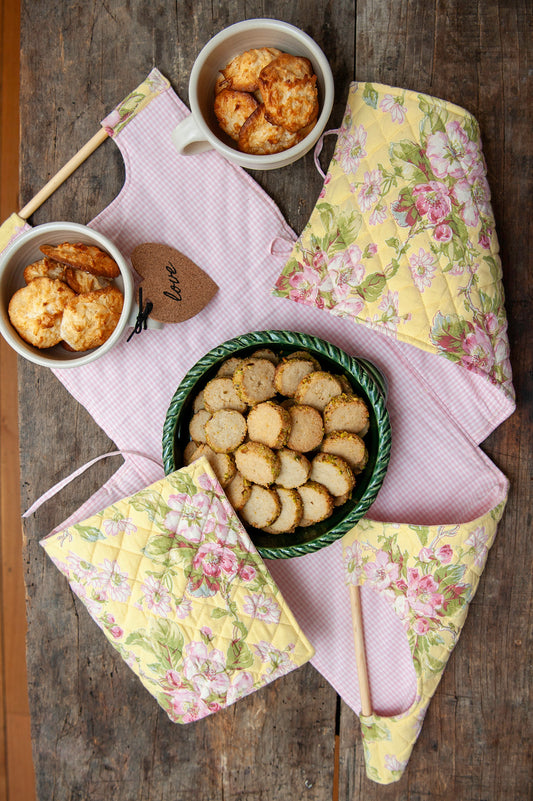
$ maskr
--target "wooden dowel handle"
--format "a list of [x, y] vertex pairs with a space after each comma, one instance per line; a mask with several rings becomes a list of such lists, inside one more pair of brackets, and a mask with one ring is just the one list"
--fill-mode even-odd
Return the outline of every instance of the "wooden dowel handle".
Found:
[[368, 716], [372, 714], [372, 708], [367, 668], [362, 616], [362, 611], [360, 589], [359, 585], [350, 585], [350, 594], [353, 626], [356, 661], [359, 683], [361, 706], [361, 715]]
[[99, 146], [108, 136], [107, 132], [103, 127], [64, 165], [19, 213], [19, 215], [23, 220], [27, 220], [44, 202]]

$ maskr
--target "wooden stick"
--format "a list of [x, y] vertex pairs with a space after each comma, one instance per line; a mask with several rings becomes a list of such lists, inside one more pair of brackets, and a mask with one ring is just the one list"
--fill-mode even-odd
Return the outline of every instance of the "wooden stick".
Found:
[[368, 716], [372, 714], [372, 708], [368, 676], [364, 638], [360, 589], [359, 585], [350, 585], [350, 593], [352, 616], [354, 639], [356, 661], [359, 683], [361, 706], [361, 715]]
[[99, 146], [108, 136], [107, 131], [102, 127], [62, 168], [58, 171], [28, 204], [19, 212], [19, 216], [24, 220], [28, 219], [44, 202]]

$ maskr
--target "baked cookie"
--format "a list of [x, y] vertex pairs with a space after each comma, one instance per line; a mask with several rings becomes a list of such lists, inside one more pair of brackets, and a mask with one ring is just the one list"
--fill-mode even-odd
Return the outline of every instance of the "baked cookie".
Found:
[[240, 131], [245, 121], [255, 110], [258, 106], [258, 103], [252, 94], [244, 92], [228, 89], [224, 89], [216, 96], [214, 104], [214, 111], [219, 124], [223, 131], [236, 141], [238, 140]]
[[46, 258], [42, 258], [29, 265], [25, 268], [23, 273], [24, 279], [27, 284], [36, 278], [43, 277], [65, 281], [68, 268], [64, 265]]
[[118, 265], [109, 255], [96, 246], [87, 245], [82, 243], [63, 243], [56, 246], [44, 245], [40, 247], [41, 252], [49, 259], [97, 275], [104, 276], [108, 278], [115, 278], [119, 276], [120, 272]]
[[316, 81], [312, 66], [308, 59], [283, 53], [263, 68], [259, 76], [259, 87], [265, 108], [266, 119], [273, 124], [281, 126], [291, 132], [296, 132], [307, 126], [317, 118], [319, 108]]
[[104, 288], [110, 284], [112, 279], [97, 275], [92, 274], [86, 271], [70, 267], [66, 267], [63, 279], [76, 294], [81, 294], [86, 293]]
[[61, 327], [62, 316], [69, 301], [77, 296], [63, 281], [42, 276], [30, 281], [27, 285], [15, 292], [10, 301], [8, 308], [9, 317], [12, 324], [22, 338], [31, 345], [41, 349], [55, 346], [62, 340]]
[[244, 92], [255, 92], [259, 87], [259, 76], [262, 69], [269, 64], [272, 60], [281, 55], [281, 51], [275, 48], [265, 47], [248, 50], [232, 59], [221, 72], [232, 89]]
[[123, 295], [115, 286], [108, 286], [106, 288], [75, 296], [69, 300], [65, 307], [60, 327], [61, 338], [75, 351], [84, 351], [101, 346], [109, 337], [115, 329], [121, 316], [123, 305]]
[[307, 135], [308, 130], [304, 133], [300, 131], [292, 133], [278, 124], [273, 124], [266, 119], [265, 112], [265, 107], [262, 103], [245, 121], [239, 133], [238, 146], [240, 151], [256, 155], [266, 155], [281, 152], [295, 145]]

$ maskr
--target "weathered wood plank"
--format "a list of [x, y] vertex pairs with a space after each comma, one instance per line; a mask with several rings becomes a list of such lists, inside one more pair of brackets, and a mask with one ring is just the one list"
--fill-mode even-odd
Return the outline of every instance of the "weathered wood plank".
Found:
[[[217, 798], [261, 801], [301, 797], [323, 801], [332, 797], [336, 694], [310, 665], [209, 719], [187, 727], [173, 726], [106, 641], [37, 542], [103, 484], [120, 462], [115, 459], [95, 465], [26, 522], [25, 569], [28, 621], [28, 670], [37, 794], [38, 799], [159, 799], [211, 801]], [[92, 4], [34, 3], [22, 1], [21, 100], [21, 196], [26, 202], [95, 131], [101, 118], [156, 66], [169, 78], [181, 98], [187, 101], [188, 74], [198, 50], [220, 28], [246, 17], [273, 16], [298, 24], [321, 43], [333, 64], [343, 95], [353, 74], [354, 2], [315, 2], [305, 9], [275, 1], [265, 9], [262, 3], [197, 3], [97, 2]], [[23, 508], [71, 470], [114, 446], [49, 371], [20, 362], [20, 406], [22, 497]], [[116, 196], [124, 180], [124, 169], [116, 147], [107, 141], [77, 173], [33, 216], [34, 224], [61, 218], [86, 223]], [[294, 228], [303, 227], [322, 182], [309, 157], [286, 175], [255, 175], [273, 196]], [[344, 103], [335, 108], [338, 123]]]

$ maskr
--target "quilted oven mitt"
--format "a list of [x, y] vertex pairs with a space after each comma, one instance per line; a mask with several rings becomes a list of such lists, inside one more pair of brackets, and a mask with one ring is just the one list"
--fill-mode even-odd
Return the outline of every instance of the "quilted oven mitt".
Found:
[[438, 354], [489, 380], [513, 398], [500, 259], [478, 123], [472, 115], [456, 105], [423, 94], [376, 84], [352, 84], [332, 160], [318, 201], [273, 290], [274, 295], [327, 310], [338, 317], [351, 319], [428, 352]]
[[87, 519], [48, 536], [40, 542], [102, 631], [174, 723], [186, 723], [205, 717], [307, 662], [314, 653], [223, 492], [207, 461], [203, 458]]

